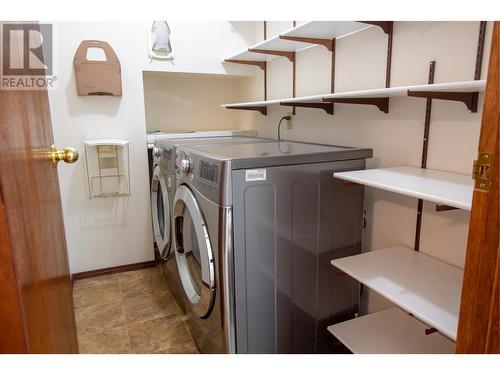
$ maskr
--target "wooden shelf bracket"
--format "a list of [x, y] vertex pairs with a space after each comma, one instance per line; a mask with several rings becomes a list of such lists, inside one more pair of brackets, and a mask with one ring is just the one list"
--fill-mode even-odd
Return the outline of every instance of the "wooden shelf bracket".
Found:
[[454, 210], [459, 210], [457, 209], [459, 208], [448, 205], [442, 204], [436, 204], [435, 209], [436, 212], [440, 212]]
[[263, 106], [240, 106], [228, 106], [227, 109], [247, 110], [257, 111], [261, 113], [263, 115], [267, 115], [267, 107]]
[[333, 115], [333, 103], [321, 102], [315, 102], [311, 103], [305, 102], [294, 102], [292, 103], [280, 102], [280, 105], [285, 106], [299, 107], [310, 108], [315, 108], [324, 110], [327, 114]]
[[377, 98], [323, 98], [323, 102], [333, 103], [354, 104], [369, 105], [373, 105], [377, 107], [381, 111], [388, 114], [389, 108], [389, 97], [379, 97]]
[[463, 102], [469, 110], [473, 113], [477, 113], [477, 97], [478, 93], [474, 92], [452, 92], [430, 91], [416, 91], [408, 90], [408, 96], [413, 97], [417, 97], [431, 99], [438, 99], [452, 101], [456, 101]]
[[393, 21], [357, 21], [363, 23], [372, 25], [380, 27], [383, 31], [385, 33], [389, 35], [390, 34], [392, 34], [393, 28]]
[[260, 61], [248, 60], [228, 59], [223, 60], [226, 62], [233, 63], [256, 66], [263, 70], [266, 70], [266, 61]]
[[323, 46], [329, 50], [330, 52], [334, 52], [334, 42], [332, 42], [336, 39], [325, 39], [319, 38], [305, 37], [295, 36], [283, 35], [279, 35], [279, 38], [284, 40], [288, 40], [306, 43], [314, 44]]

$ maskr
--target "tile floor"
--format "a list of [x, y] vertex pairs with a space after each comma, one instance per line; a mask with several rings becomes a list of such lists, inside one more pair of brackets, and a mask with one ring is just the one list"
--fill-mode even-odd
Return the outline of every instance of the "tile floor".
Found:
[[199, 353], [185, 325], [185, 317], [175, 302], [168, 288], [166, 281], [158, 268], [144, 269], [80, 280], [75, 281], [73, 291], [77, 329], [80, 353]]

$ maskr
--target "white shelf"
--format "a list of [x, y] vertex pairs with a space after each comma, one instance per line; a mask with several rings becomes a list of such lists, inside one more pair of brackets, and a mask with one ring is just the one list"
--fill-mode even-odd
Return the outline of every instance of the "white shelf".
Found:
[[359, 98], [403, 97], [407, 96], [409, 90], [419, 92], [425, 91], [444, 92], [482, 92], [485, 90], [486, 80], [477, 80], [475, 81], [466, 81], [442, 83], [384, 88], [364, 90], [340, 92], [336, 93], [307, 96], [292, 98], [288, 98], [264, 101], [228, 104], [223, 104], [222, 107], [235, 106], [264, 106], [277, 105], [281, 102], [286, 103], [318, 103], [322, 102], [323, 98], [328, 99]]
[[280, 39], [278, 34], [276, 36], [256, 44], [248, 48], [248, 50], [241, 52], [226, 59], [227, 60], [237, 60], [260, 61], [269, 61], [278, 57], [278, 56], [270, 54], [260, 53], [249, 51], [252, 49], [258, 49], [275, 51], [290, 52], [296, 52], [314, 46], [308, 43], [305, 43], [288, 40]]
[[336, 324], [328, 327], [328, 330], [352, 352], [356, 354], [451, 354], [455, 352], [455, 344], [438, 333], [425, 334], [425, 329], [430, 328], [397, 307], [393, 307], [388, 309]]
[[[277, 57], [272, 55], [267, 55], [258, 53], [250, 52], [247, 50], [227, 58], [226, 60], [236, 60], [257, 61], [269, 61]], [[249, 48], [253, 48], [255, 47], [251, 47]]]
[[221, 107], [229, 108], [236, 107], [266, 107], [279, 104], [281, 101], [281, 99], [277, 99], [275, 100], [260, 101], [250, 102], [237, 103], [225, 104], [221, 105]]
[[463, 274], [463, 270], [426, 255], [403, 246], [368, 252], [363, 254], [332, 260], [331, 264], [410, 313], [423, 322], [436, 329], [452, 340], [456, 340]]
[[[308, 37], [330, 39], [342, 37], [367, 28], [373, 27], [359, 22], [349, 21], [313, 21], [291, 28], [280, 35], [303, 37]], [[249, 49], [257, 49], [292, 52], [297, 52], [314, 46], [314, 44], [295, 41], [282, 39], [277, 35], [251, 46]], [[278, 56], [252, 52], [245, 50], [226, 59], [229, 60], [266, 61], [272, 60]]]
[[444, 83], [440, 83], [430, 84], [411, 86], [407, 86], [407, 89], [411, 91], [424, 91], [447, 92], [484, 92], [486, 85], [486, 80], [473, 80], [469, 81], [463, 81]]
[[84, 144], [92, 147], [99, 146], [109, 146], [107, 145], [124, 146], [130, 143], [128, 142], [130, 141], [119, 139], [113, 139], [109, 138], [111, 139], [91, 139], [84, 141]]
[[301, 37], [310, 38], [329, 39], [329, 40], [342, 38], [350, 35], [353, 33], [369, 28], [374, 27], [372, 26], [361, 22], [349, 21], [310, 21], [295, 27], [281, 34], [281, 35], [286, 36]]
[[486, 80], [473, 80], [471, 81], [464, 81], [443, 83], [403, 86], [377, 89], [342, 92], [324, 95], [321, 97], [326, 99], [333, 98], [331, 99], [340, 98], [364, 98], [387, 97], [396, 97], [407, 96], [408, 92], [409, 91], [457, 92], [477, 92], [485, 90]]
[[473, 181], [471, 176], [460, 174], [413, 167], [396, 167], [392, 168], [372, 169], [356, 171], [334, 173], [334, 177], [344, 180], [388, 191], [433, 202], [467, 210], [471, 209], [473, 190]]

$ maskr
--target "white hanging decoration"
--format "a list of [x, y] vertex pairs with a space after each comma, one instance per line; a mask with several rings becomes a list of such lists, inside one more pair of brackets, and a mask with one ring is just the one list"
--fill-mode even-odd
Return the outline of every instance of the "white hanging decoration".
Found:
[[148, 54], [151, 59], [173, 59], [174, 57], [172, 53], [172, 41], [170, 27], [166, 21], [154, 21], [151, 27], [148, 31]]

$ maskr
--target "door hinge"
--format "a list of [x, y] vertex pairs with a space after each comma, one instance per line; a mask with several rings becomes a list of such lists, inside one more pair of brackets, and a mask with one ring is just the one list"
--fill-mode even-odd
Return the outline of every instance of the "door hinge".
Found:
[[495, 155], [492, 153], [488, 153], [478, 152], [478, 159], [474, 161], [472, 177], [475, 182], [475, 189], [482, 191], [488, 192], [490, 191], [492, 170], [494, 157]]

